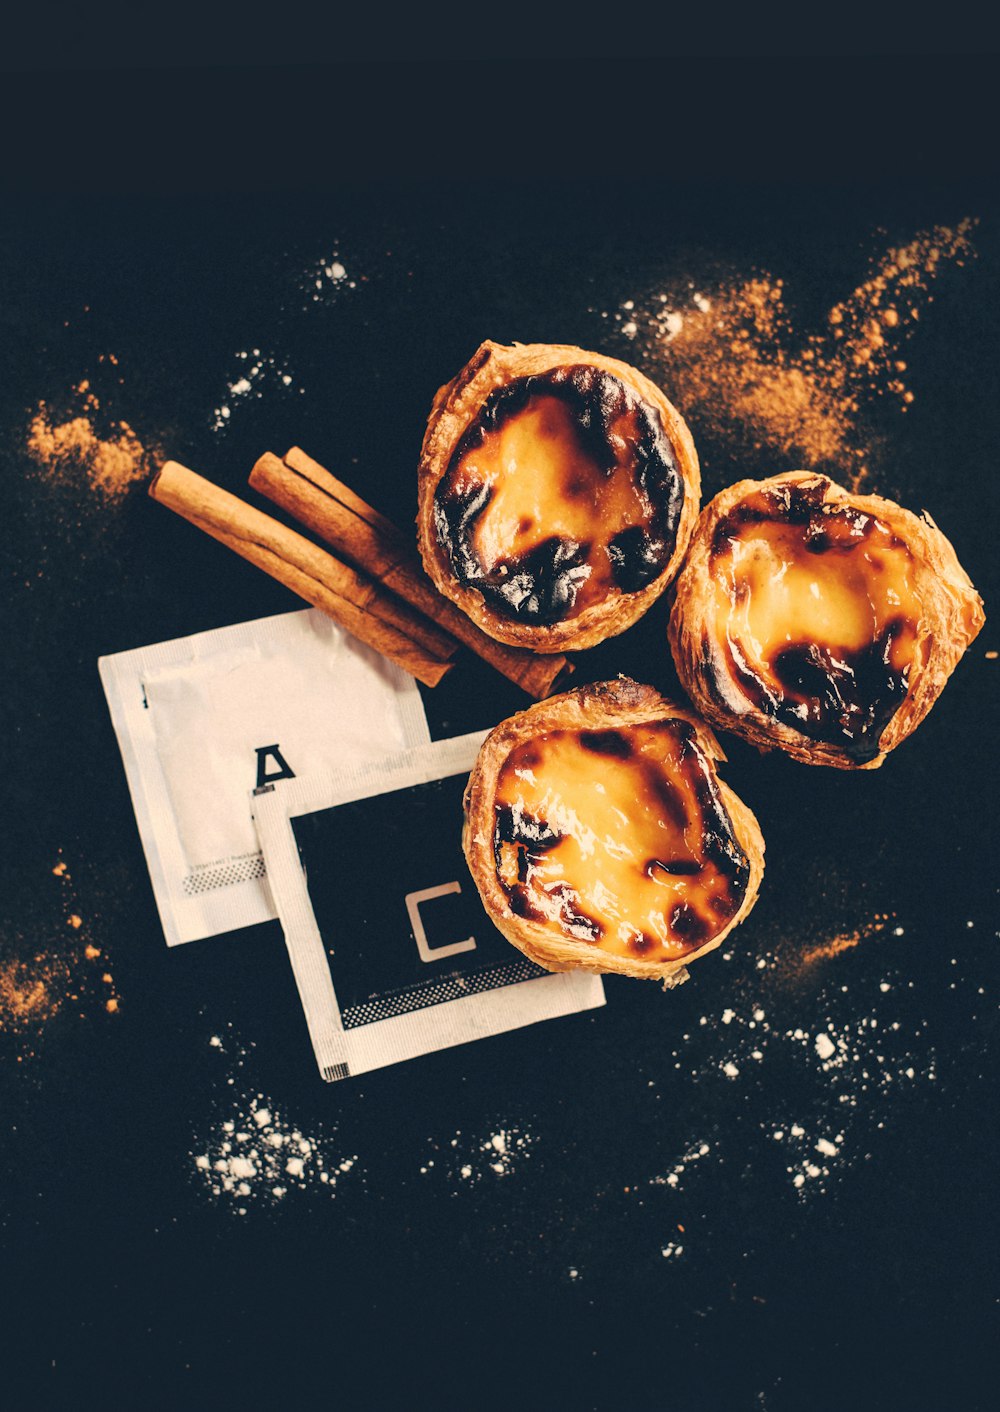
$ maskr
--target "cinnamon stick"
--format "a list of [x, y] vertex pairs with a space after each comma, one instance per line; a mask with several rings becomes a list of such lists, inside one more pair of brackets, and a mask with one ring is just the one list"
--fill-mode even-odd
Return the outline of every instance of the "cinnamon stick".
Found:
[[177, 462], [166, 461], [148, 487], [151, 496], [277, 579], [426, 685], [435, 687], [450, 668], [447, 658], [457, 649], [452, 641], [382, 589], [307, 539]]
[[555, 680], [568, 666], [565, 656], [540, 654], [500, 644], [479, 629], [465, 614], [438, 592], [426, 575], [411, 545], [394, 524], [298, 447], [291, 448], [283, 459], [266, 452], [254, 465], [249, 484], [284, 509], [354, 563], [363, 568], [538, 700], [549, 694]]

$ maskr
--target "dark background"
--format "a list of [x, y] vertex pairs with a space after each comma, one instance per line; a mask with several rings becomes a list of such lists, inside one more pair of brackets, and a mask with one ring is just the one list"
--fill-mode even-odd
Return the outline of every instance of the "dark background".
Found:
[[[930, 224], [979, 216], [974, 267], [944, 274], [908, 354], [913, 410], [871, 409], [885, 442], [873, 483], [938, 519], [991, 609], [996, 597], [998, 206], [991, 144], [992, 60], [897, 60], [599, 65], [229, 72], [8, 75], [1, 100], [10, 147], [0, 219], [0, 461], [4, 584], [2, 946], [13, 957], [61, 946], [72, 909], [112, 972], [121, 1010], [107, 1015], [97, 968], [43, 1031], [1, 1034], [3, 1383], [11, 1406], [69, 1406], [87, 1388], [109, 1406], [262, 1406], [307, 1398], [350, 1406], [741, 1409], [987, 1407], [997, 1371], [995, 674], [990, 622], [920, 731], [873, 775], [812, 770], [729, 744], [728, 780], [758, 813], [768, 848], [764, 892], [751, 920], [676, 993], [611, 978], [607, 1007], [328, 1087], [320, 1083], [277, 926], [166, 951], [95, 666], [108, 653], [296, 606], [286, 592], [134, 491], [112, 512], [76, 478], [45, 479], [24, 452], [30, 411], [90, 375], [108, 410], [157, 447], [237, 490], [259, 451], [299, 442], [403, 523], [414, 512], [413, 466], [430, 397], [484, 338], [565, 341], [630, 355], [594, 314], [659, 283], [726, 265], [781, 274], [806, 325], [858, 283], [872, 254]], [[228, 1077], [359, 1155], [359, 1179], [238, 1208], [209, 1194], [192, 1161], [234, 1095]], [[435, 736], [492, 724], [525, 700], [477, 664], [465, 663], [426, 702]], [[247, 344], [286, 354], [304, 394], [269, 389], [218, 436], [211, 417]], [[624, 669], [669, 690], [662, 603], [634, 630], [581, 662], [580, 680]], [[529, 1156], [501, 1178], [466, 1183], [427, 1156], [503, 1128], [532, 1134]], [[712, 493], [739, 475], [782, 469], [712, 435], [710, 417], [686, 406]], [[812, 1139], [844, 1131], [844, 1156], [796, 1189], [776, 1131], [798, 1121]], [[350, 297], [304, 306], [301, 271], [336, 250], [361, 281]], [[838, 1087], [790, 1033], [830, 1023], [859, 1054]], [[801, 975], [801, 950], [862, 926], [891, 913], [874, 938]], [[757, 1064], [746, 1018], [759, 1004], [771, 1028]], [[372, 877], [393, 864], [372, 840]]]

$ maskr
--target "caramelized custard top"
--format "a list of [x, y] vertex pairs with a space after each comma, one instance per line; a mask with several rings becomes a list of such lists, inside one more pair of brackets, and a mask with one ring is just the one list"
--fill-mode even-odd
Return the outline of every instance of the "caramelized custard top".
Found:
[[740, 908], [749, 883], [749, 861], [734, 836], [732, 822], [718, 792], [712, 768], [688, 721], [669, 719], [638, 725], [593, 731], [553, 730], [515, 747], [501, 769], [497, 785], [494, 845], [497, 875], [515, 913], [543, 924], [552, 932], [614, 954], [658, 962], [676, 960], [704, 945], [721, 931]]
[[549, 625], [573, 617], [613, 592], [632, 593], [646, 586], [664, 570], [673, 552], [684, 496], [683, 479], [657, 409], [639, 398], [614, 375], [585, 364], [517, 379], [493, 391], [460, 440], [434, 495], [435, 533], [458, 581], [481, 592], [495, 612], [527, 625]]
[[[733, 508], [716, 527], [710, 554], [719, 638], [730, 683], [751, 705], [809, 738], [840, 746], [859, 765], [877, 757], [880, 735], [906, 696], [921, 613], [911, 552], [905, 542], [873, 515], [844, 503], [822, 503], [829, 482], [819, 477], [816, 482], [776, 484], [756, 492]], [[713, 677], [717, 664], [708, 673], [714, 692], [726, 703], [733, 693]]]

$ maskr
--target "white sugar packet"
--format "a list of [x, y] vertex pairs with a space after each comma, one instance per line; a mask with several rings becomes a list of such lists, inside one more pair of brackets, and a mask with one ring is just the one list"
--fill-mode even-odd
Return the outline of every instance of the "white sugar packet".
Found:
[[582, 972], [550, 974], [531, 962], [501, 936], [486, 915], [461, 850], [462, 794], [485, 732], [422, 746], [330, 776], [290, 781], [255, 792], [252, 807], [274, 897], [321, 1075], [332, 1082], [434, 1051], [604, 1005], [602, 977]]
[[247, 799], [249, 788], [317, 773], [326, 775], [430, 740], [417, 685], [408, 675], [314, 609], [268, 617], [102, 658], [98, 665], [123, 758], [139, 830], [166, 939], [170, 947], [274, 918], [275, 912]]

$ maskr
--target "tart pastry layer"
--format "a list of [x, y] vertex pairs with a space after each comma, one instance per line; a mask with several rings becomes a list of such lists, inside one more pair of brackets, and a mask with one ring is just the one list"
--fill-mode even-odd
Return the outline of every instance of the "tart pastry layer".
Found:
[[457, 377], [437, 393], [425, 435], [419, 473], [418, 537], [424, 564], [435, 585], [494, 639], [548, 653], [586, 647], [621, 632], [638, 619], [674, 578], [697, 517], [701, 483], [696, 452], [684, 420], [655, 385], [627, 364], [573, 347], [553, 345], [499, 345], [486, 342]]
[[734, 485], [715, 498], [701, 515], [676, 591], [670, 622], [670, 642], [680, 679], [695, 705], [714, 725], [738, 733], [761, 748], [780, 747], [801, 761], [847, 768], [875, 768], [925, 717], [984, 620], [981, 601], [945, 536], [930, 522], [881, 497], [854, 495], [823, 476], [802, 472]]
[[754, 815], [716, 776], [716, 762], [724, 757], [712, 733], [693, 714], [672, 705], [651, 688], [622, 678], [555, 696], [499, 724], [485, 740], [466, 791], [463, 848], [489, 916], [504, 936], [538, 964], [550, 970], [586, 969], [677, 982], [687, 962], [714, 948], [752, 910], [763, 871], [763, 841]]

